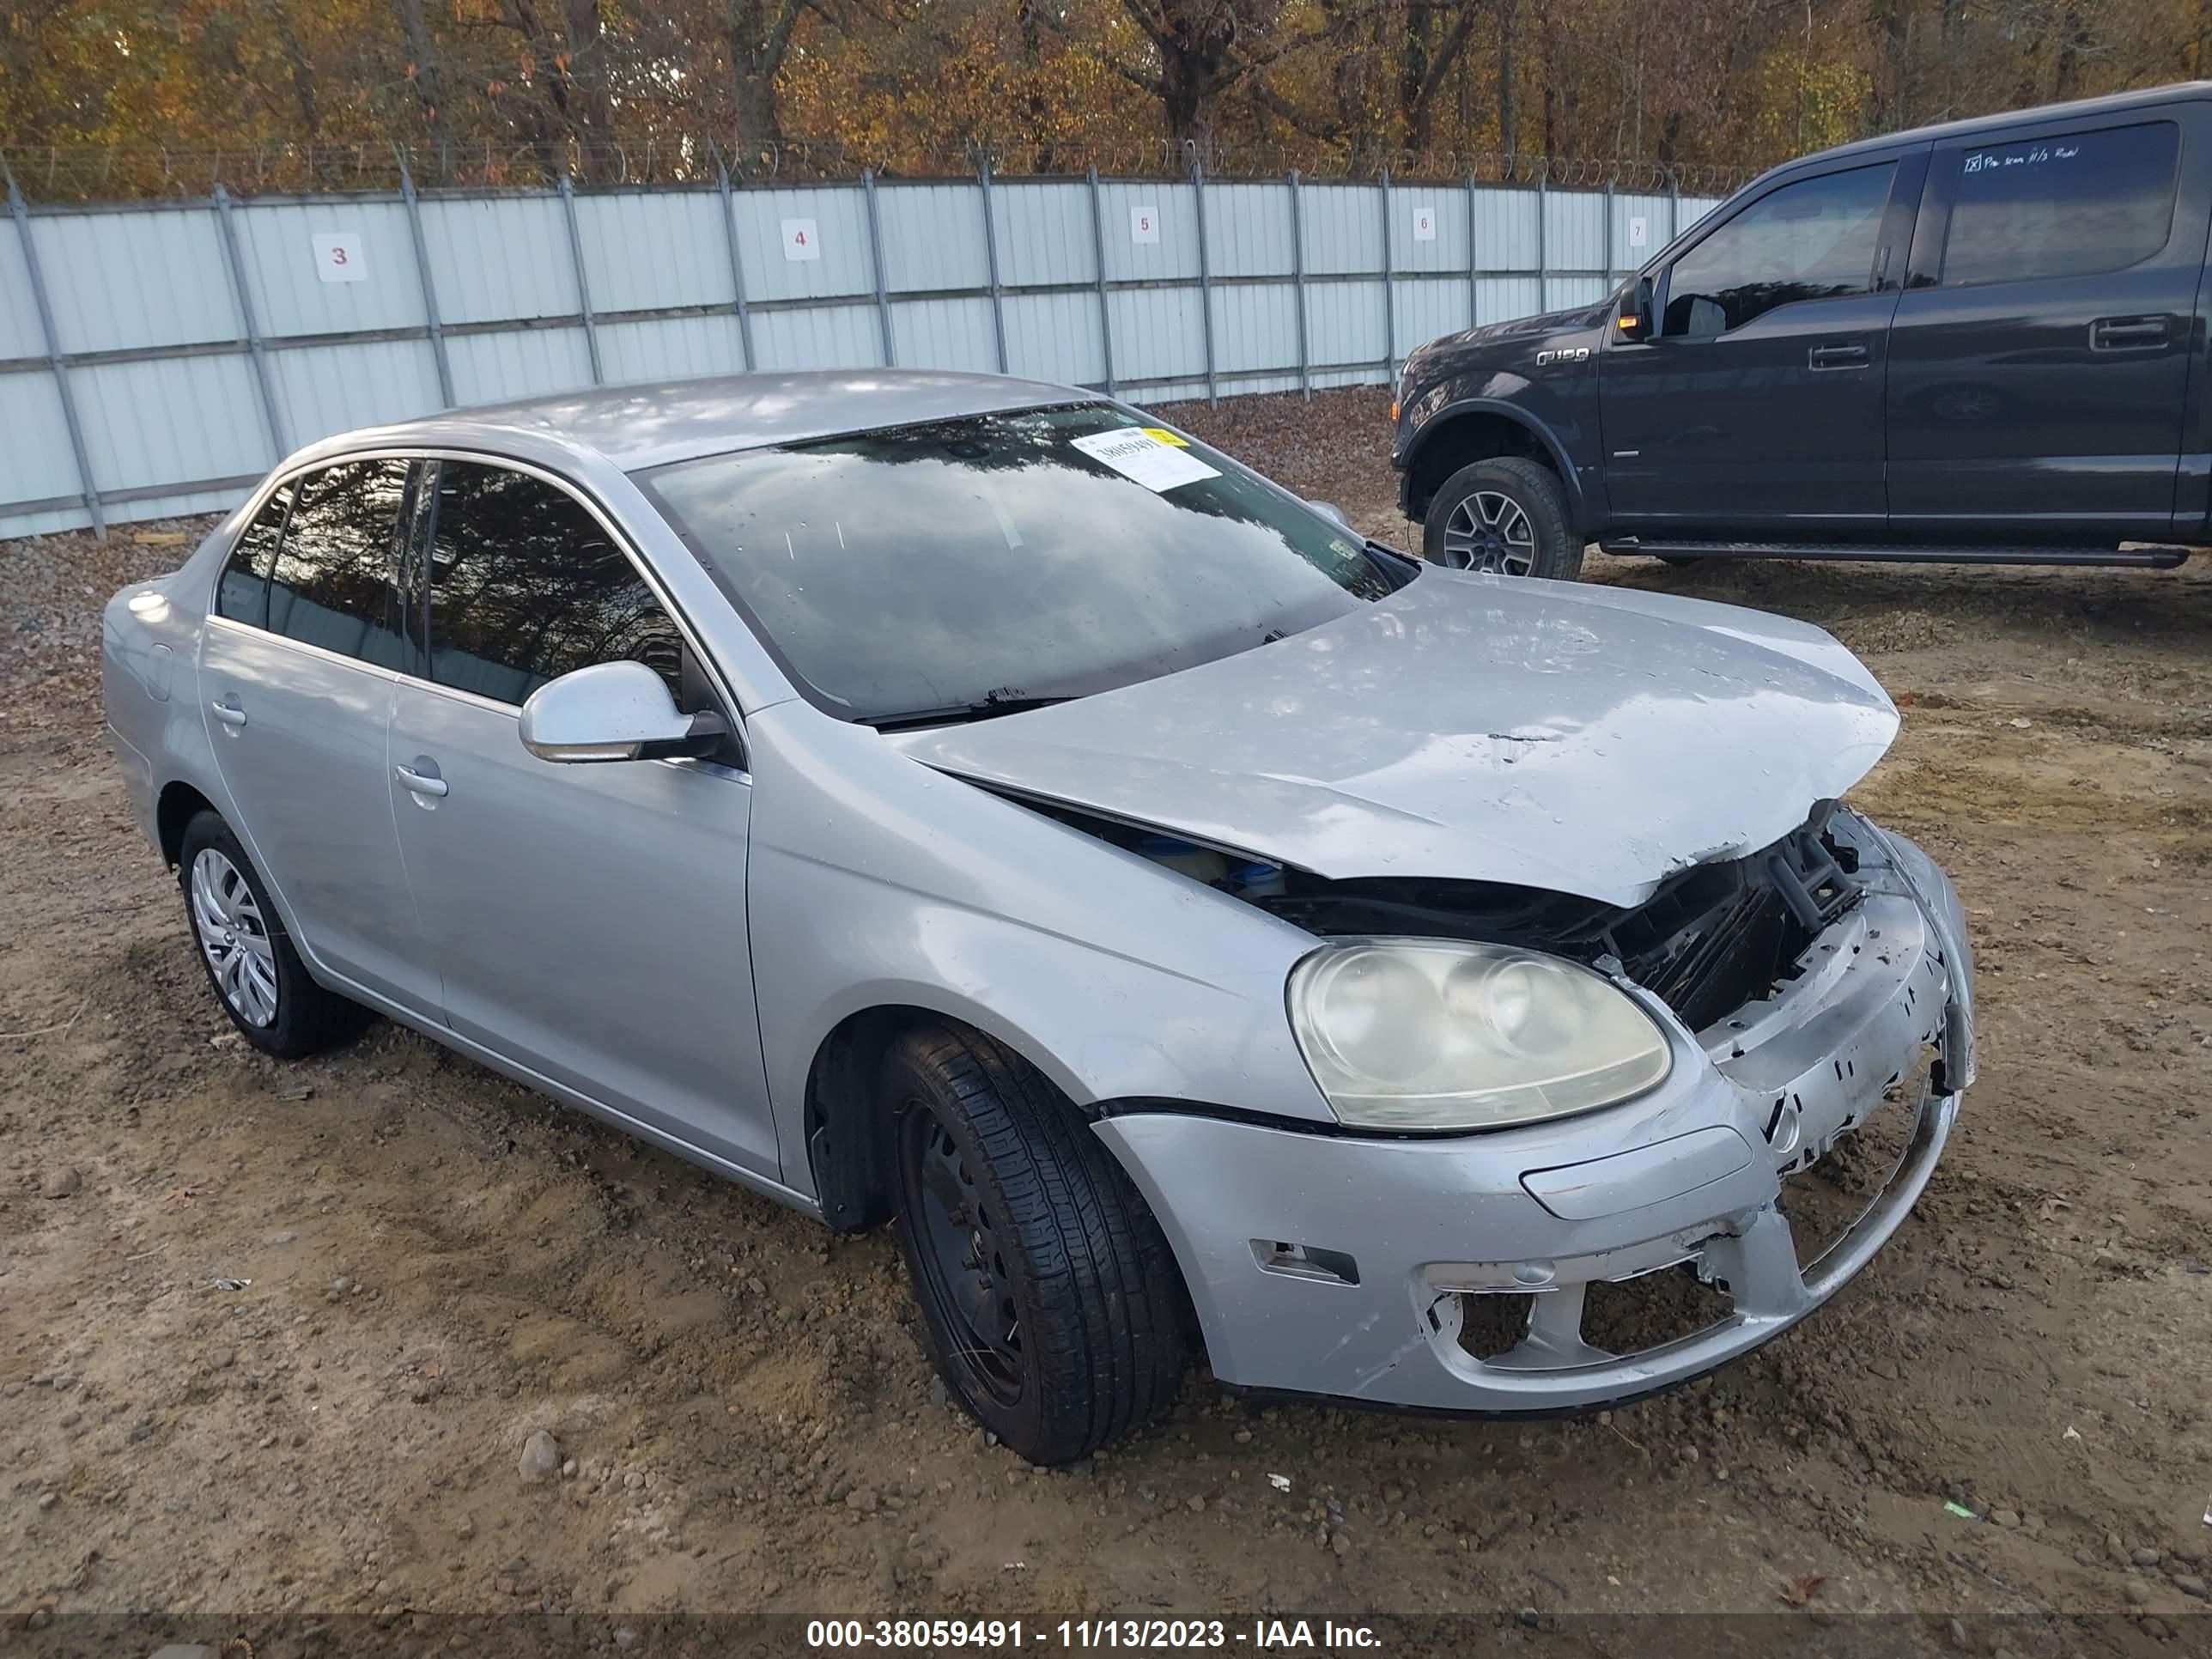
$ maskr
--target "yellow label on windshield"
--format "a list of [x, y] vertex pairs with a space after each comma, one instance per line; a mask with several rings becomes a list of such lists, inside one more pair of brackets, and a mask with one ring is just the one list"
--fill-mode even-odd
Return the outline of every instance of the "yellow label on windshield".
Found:
[[1179, 447], [1188, 447], [1188, 441], [1171, 430], [1157, 427], [1141, 427], [1140, 430], [1158, 442]]

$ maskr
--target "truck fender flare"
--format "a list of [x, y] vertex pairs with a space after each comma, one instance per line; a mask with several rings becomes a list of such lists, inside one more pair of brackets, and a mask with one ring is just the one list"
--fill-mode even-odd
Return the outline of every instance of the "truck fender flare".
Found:
[[1411, 483], [1415, 463], [1437, 430], [1462, 415], [1478, 413], [1499, 416], [1526, 431], [1542, 446], [1566, 494], [1578, 529], [1587, 522], [1584, 495], [1579, 475], [1561, 442], [1547, 425], [1518, 405], [1490, 398], [1473, 397], [1453, 399], [1425, 420], [1403, 459], [1402, 474]]

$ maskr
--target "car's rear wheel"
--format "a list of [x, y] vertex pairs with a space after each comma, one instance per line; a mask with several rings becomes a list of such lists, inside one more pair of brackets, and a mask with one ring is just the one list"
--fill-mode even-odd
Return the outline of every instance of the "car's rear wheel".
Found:
[[188, 823], [179, 844], [179, 879], [194, 942], [217, 1000], [241, 1036], [255, 1048], [279, 1058], [297, 1059], [319, 1052], [356, 1036], [370, 1018], [367, 1009], [318, 985], [308, 974], [240, 843], [219, 814], [203, 810]]
[[1539, 462], [1512, 455], [1478, 461], [1452, 474], [1431, 499], [1425, 521], [1425, 552], [1429, 561], [1451, 568], [1509, 575], [1573, 580], [1579, 574], [1584, 547], [1574, 532], [1565, 495], [1556, 475]]
[[1067, 1101], [1030, 1066], [981, 1033], [938, 1026], [912, 1033], [892, 1048], [882, 1073], [900, 1242], [934, 1363], [954, 1397], [985, 1427], [1027, 1460], [1048, 1466], [1077, 1459], [1158, 1415], [1174, 1401], [1185, 1370], [1182, 1288], [1170, 1250], [1143, 1200]]

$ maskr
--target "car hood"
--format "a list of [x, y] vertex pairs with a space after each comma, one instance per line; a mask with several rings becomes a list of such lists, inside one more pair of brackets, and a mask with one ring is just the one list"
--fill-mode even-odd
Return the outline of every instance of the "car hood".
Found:
[[926, 765], [1002, 790], [1161, 829], [1333, 878], [1437, 876], [1524, 884], [1626, 906], [1640, 902], [1672, 870], [1759, 849], [1803, 823], [1816, 801], [1842, 794], [1880, 759], [1899, 727], [1895, 708], [1857, 659], [1821, 629], [1764, 613], [1627, 590], [1431, 570], [1393, 596], [1327, 625], [1188, 670], [1030, 713], [898, 733], [886, 739]]

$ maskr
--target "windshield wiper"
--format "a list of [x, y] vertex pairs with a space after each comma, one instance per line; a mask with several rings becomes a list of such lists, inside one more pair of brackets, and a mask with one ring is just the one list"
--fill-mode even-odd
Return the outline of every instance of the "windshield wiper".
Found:
[[978, 720], [1029, 711], [1075, 700], [1072, 696], [1025, 696], [994, 691], [979, 701], [915, 711], [906, 711], [859, 717], [855, 722], [880, 731]]

